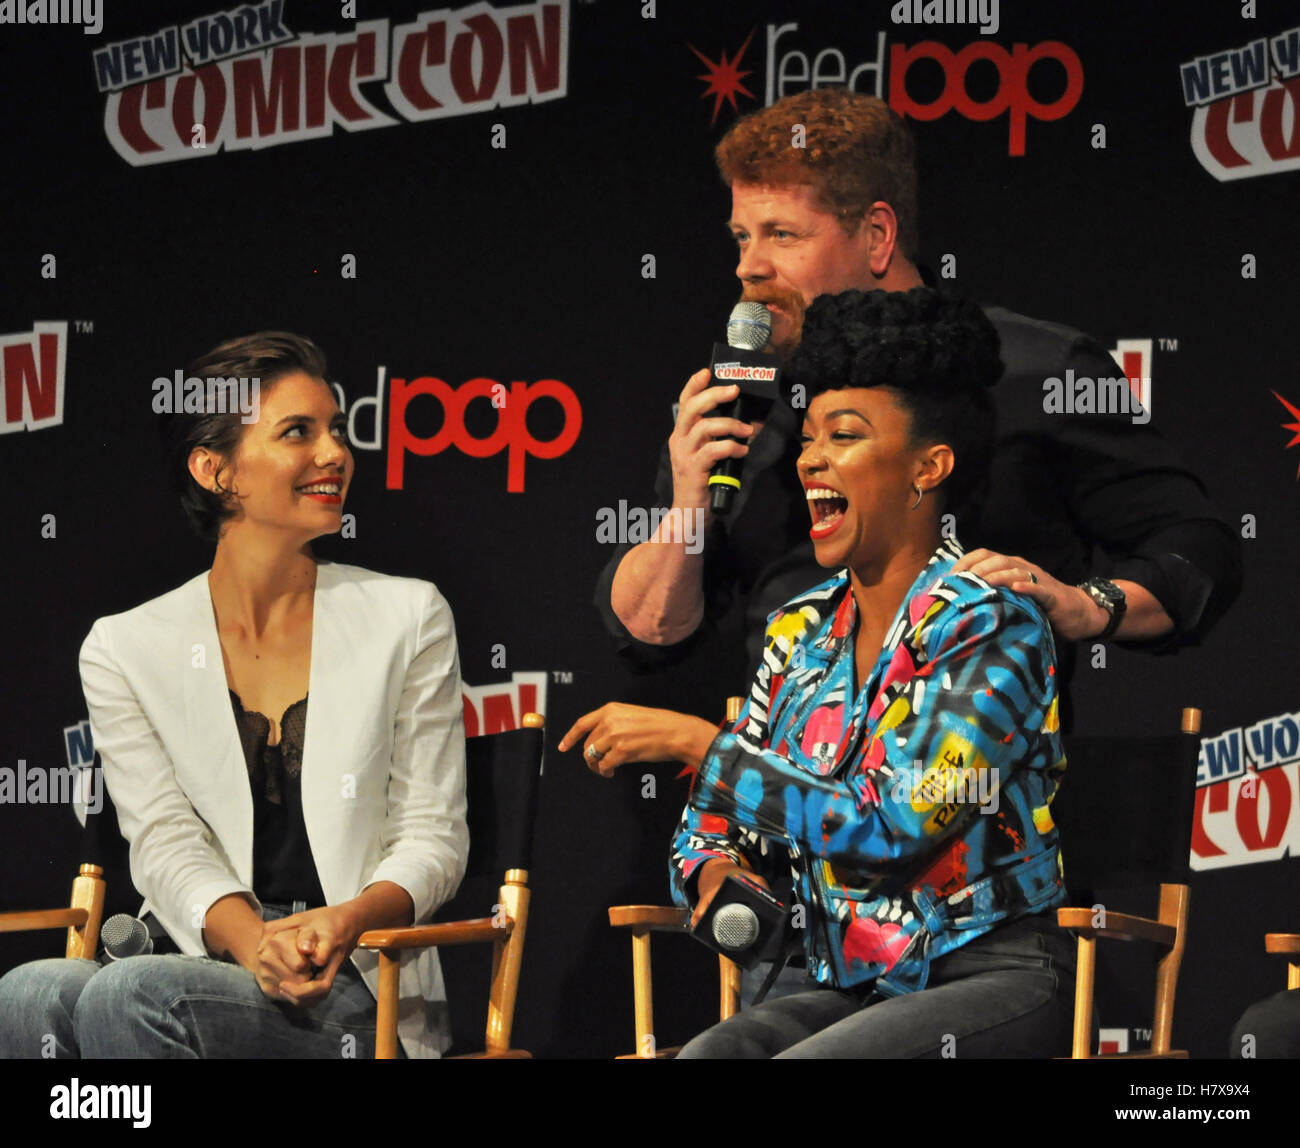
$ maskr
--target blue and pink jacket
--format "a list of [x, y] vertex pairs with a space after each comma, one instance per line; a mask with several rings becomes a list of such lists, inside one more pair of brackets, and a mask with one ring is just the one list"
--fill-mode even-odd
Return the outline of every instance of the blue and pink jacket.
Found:
[[869, 983], [887, 997], [925, 988], [931, 961], [1004, 923], [1060, 905], [1065, 899], [1056, 829], [1048, 808], [1065, 765], [1059, 735], [1054, 646], [1049, 626], [1033, 601], [967, 574], [947, 575], [963, 551], [955, 541], [944, 541], [917, 578], [901, 606], [866, 685], [856, 688], [854, 662], [857, 609], [847, 570], [802, 595], [770, 616], [763, 657], [746, 707], [733, 728], [718, 735], [702, 763], [674, 847], [670, 868], [674, 899], [683, 906], [694, 902], [696, 870], [711, 857], [728, 857], [764, 873], [790, 859], [810, 974], [826, 985], [844, 988]]

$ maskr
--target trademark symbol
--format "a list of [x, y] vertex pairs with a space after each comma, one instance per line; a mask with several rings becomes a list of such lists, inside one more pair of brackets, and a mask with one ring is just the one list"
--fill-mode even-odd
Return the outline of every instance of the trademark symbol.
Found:
[[569, 671], [557, 671], [552, 671], [552, 682], [555, 684], [573, 684], [573, 673]]
[[1168, 338], [1162, 337], [1158, 339], [1158, 346], [1162, 351], [1171, 352], [1177, 352], [1179, 347], [1179, 340], [1176, 338]]
[[94, 331], [94, 320], [74, 320], [74, 330], [79, 334], [92, 334]]

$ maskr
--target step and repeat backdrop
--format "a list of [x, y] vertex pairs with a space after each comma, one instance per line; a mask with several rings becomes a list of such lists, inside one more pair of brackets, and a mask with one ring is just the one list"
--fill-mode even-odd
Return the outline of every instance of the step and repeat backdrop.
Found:
[[[1294, 368], [1300, 246], [1300, 15], [1290, 3], [1059, 3], [678, 3], [662, 0], [539, 0], [529, 3], [322, 2], [0, 4], [5, 174], [0, 183], [0, 455], [5, 653], [0, 708], [0, 910], [58, 904], [76, 871], [79, 828], [67, 783], [99, 784], [76, 655], [93, 622], [174, 588], [208, 566], [212, 553], [190, 533], [162, 468], [153, 422], [191, 359], [224, 338], [274, 327], [308, 334], [324, 347], [358, 466], [343, 534], [319, 545], [327, 558], [435, 581], [455, 611], [470, 734], [514, 727], [527, 709], [544, 710], [549, 728], [530, 930], [514, 1043], [544, 1056], [604, 1056], [633, 1051], [629, 940], [608, 928], [607, 905], [666, 901], [668, 849], [688, 785], [675, 764], [628, 768], [604, 782], [554, 745], [576, 716], [614, 699], [720, 717], [725, 696], [746, 690], [744, 644], [735, 626], [670, 672], [637, 674], [621, 661], [592, 604], [596, 580], [617, 542], [639, 540], [680, 387], [705, 362], [738, 291], [727, 194], [714, 169], [711, 147], [737, 116], [807, 87], [846, 86], [883, 97], [912, 124], [919, 149], [921, 256], [955, 292], [1096, 334], [1242, 539], [1245, 585], [1235, 605], [1201, 644], [1167, 656], [1114, 646], [1082, 651], [1073, 685], [1076, 729], [1125, 735], [1173, 725], [1184, 703], [1205, 711], [1192, 860], [1191, 926], [1176, 1022], [1176, 1043], [1199, 1057], [1224, 1056], [1232, 1023], [1247, 1004], [1285, 986], [1284, 966], [1263, 953], [1264, 932], [1300, 929], [1300, 704], [1294, 668], [1300, 477], [1300, 379]], [[675, 1044], [705, 1026], [716, 1003], [712, 957], [690, 941], [670, 937], [657, 952], [657, 1033]], [[1149, 997], [1114, 988], [1102, 1003], [1103, 1042], [1118, 1050], [1140, 1048], [1152, 1023]], [[60, 934], [0, 938], [0, 970], [61, 951]], [[139, 903], [124, 877], [111, 881], [110, 907], [134, 910]]]

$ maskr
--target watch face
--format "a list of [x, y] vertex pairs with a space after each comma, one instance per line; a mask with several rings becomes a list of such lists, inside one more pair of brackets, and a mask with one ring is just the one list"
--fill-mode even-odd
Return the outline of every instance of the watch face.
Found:
[[1100, 597], [1105, 599], [1107, 608], [1113, 609], [1120, 604], [1125, 602], [1124, 592], [1115, 584], [1109, 580], [1101, 577], [1092, 577], [1084, 585], [1094, 597]]

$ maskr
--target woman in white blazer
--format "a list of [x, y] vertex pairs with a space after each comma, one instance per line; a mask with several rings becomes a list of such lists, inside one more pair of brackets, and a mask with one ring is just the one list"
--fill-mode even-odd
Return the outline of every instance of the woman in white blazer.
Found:
[[[131, 611], [97, 620], [81, 650], [80, 667], [94, 741], [130, 853], [132, 880], [180, 955], [139, 956], [110, 964], [55, 959], [21, 966], [0, 979], [0, 1055], [171, 1057], [364, 1056], [373, 1054], [376, 958], [354, 947], [363, 930], [423, 922], [458, 888], [467, 857], [462, 697], [452, 612], [433, 584], [316, 560], [311, 540], [338, 531], [354, 463], [320, 349], [299, 335], [266, 332], [223, 343], [188, 368], [186, 378], [257, 381], [255, 417], [207, 386], [203, 410], [169, 411], [161, 420], [183, 506], [198, 531], [217, 542], [212, 569]], [[438, 1057], [450, 1040], [437, 953], [427, 949], [402, 963], [399, 1037], [407, 1056]]]

